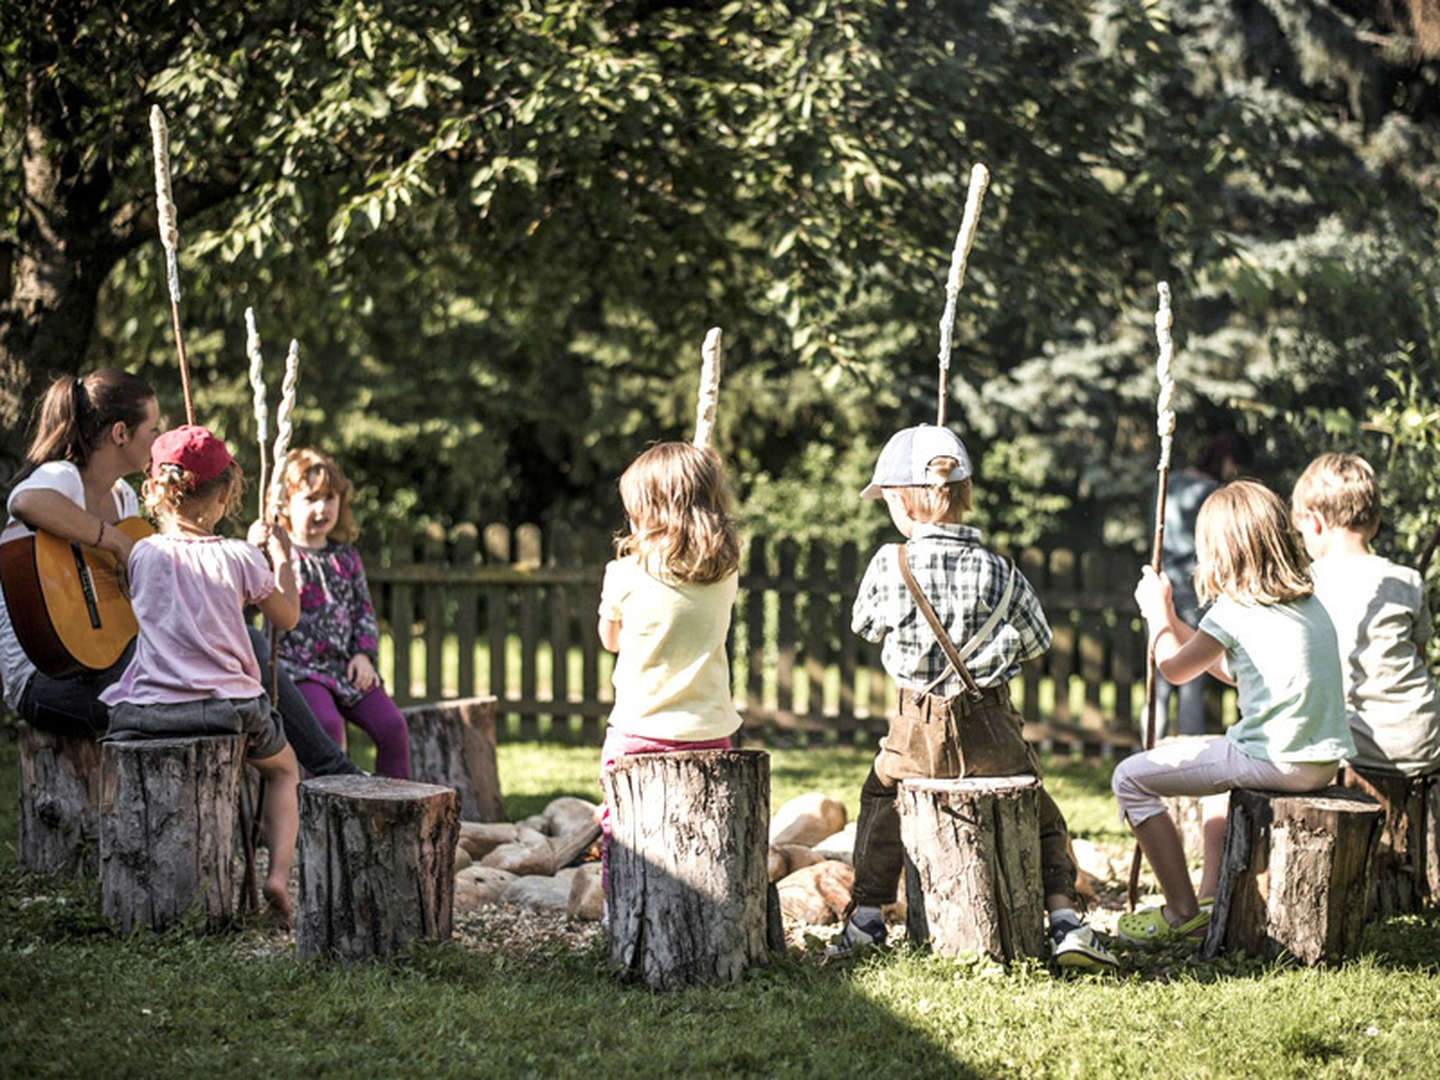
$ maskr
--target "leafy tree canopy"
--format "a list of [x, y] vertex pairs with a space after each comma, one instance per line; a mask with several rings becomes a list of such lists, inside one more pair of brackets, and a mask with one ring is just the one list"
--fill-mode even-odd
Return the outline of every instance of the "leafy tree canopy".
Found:
[[[933, 417], [936, 342], [944, 276], [972, 162], [985, 161], [994, 176], [960, 307], [951, 413], [980, 459], [979, 518], [1003, 542], [1140, 538], [1154, 457], [1151, 311], [1158, 279], [1175, 288], [1184, 442], [1235, 424], [1262, 441], [1269, 478], [1281, 483], [1311, 453], [1344, 441], [1408, 463], [1404, 476], [1435, 475], [1409, 416], [1433, 416], [1437, 383], [1435, 220], [1437, 62], [1426, 58], [1423, 10], [1313, 0], [947, 0], [703, 4], [558, 0], [464, 6], [417, 2], [89, 3], [8, 5], [2, 17], [4, 173], [0, 173], [0, 403], [15, 454], [21, 411], [47, 373], [112, 362], [145, 372], [179, 413], [163, 277], [154, 231], [146, 110], [157, 101], [168, 113], [181, 222], [184, 312], [201, 416], [243, 449], [254, 438], [244, 377], [242, 309], [255, 306], [276, 381], [286, 338], [302, 343], [300, 437], [335, 451], [361, 485], [369, 518], [619, 523], [613, 479], [647, 440], [689, 434], [701, 336], [713, 324], [728, 333], [720, 440], [757, 529], [869, 541], [882, 523], [852, 500], [890, 430]], [[1397, 488], [1397, 551], [1418, 546], [1425, 489]]]

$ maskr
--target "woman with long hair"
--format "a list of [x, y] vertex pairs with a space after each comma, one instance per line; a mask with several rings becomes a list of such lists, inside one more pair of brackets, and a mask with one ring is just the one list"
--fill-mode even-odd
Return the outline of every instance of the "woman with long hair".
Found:
[[[68, 376], [54, 379], [41, 400], [34, 436], [7, 495], [4, 540], [31, 530], [42, 530], [67, 541], [108, 550], [125, 564], [134, 542], [114, 524], [140, 512], [136, 492], [124, 478], [148, 469], [151, 446], [162, 428], [155, 392], [143, 379], [118, 369], [105, 369], [77, 378]], [[129, 648], [109, 669], [57, 680], [38, 671], [17, 638], [6, 599], [0, 594], [0, 675], [6, 704], [35, 728], [56, 734], [76, 736], [103, 734], [108, 724], [108, 708], [98, 700], [102, 691], [117, 680], [132, 656]], [[316, 775], [359, 772], [323, 731], [291, 680], [280, 674], [277, 702], [286, 735], [302, 765]], [[252, 630], [249, 637], [262, 669], [269, 663], [264, 635]]]

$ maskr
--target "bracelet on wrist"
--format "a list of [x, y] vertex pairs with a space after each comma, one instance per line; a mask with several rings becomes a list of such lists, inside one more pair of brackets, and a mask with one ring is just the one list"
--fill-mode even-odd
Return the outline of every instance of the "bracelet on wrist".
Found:
[[94, 546], [96, 547], [100, 547], [102, 543], [105, 530], [107, 523], [102, 519], [100, 523], [100, 526]]

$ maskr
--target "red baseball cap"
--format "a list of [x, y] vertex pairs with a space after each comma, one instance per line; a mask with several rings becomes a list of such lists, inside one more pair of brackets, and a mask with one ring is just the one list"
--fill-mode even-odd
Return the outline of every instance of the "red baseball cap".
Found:
[[196, 425], [181, 425], [159, 436], [151, 446], [151, 475], [162, 465], [176, 465], [193, 475], [197, 484], [202, 484], [216, 477], [234, 462], [224, 443], [206, 428]]

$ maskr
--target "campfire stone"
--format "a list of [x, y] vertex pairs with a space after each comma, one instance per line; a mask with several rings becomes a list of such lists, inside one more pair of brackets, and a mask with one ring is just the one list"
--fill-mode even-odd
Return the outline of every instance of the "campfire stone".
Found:
[[555, 869], [553, 852], [547, 838], [530, 830], [525, 830], [529, 835], [516, 842], [503, 844], [488, 853], [480, 862], [482, 866], [501, 868], [519, 876], [534, 875], [552, 876]]
[[518, 877], [508, 885], [500, 897], [500, 903], [519, 905], [542, 911], [567, 911], [571, 885], [569, 880], [546, 875], [527, 875]]
[[468, 851], [462, 845], [457, 845], [455, 859], [455, 869], [457, 873], [471, 865], [473, 860]]
[[526, 817], [519, 822], [519, 826], [524, 829], [532, 830], [543, 835], [550, 835], [546, 817], [542, 814], [537, 814]]
[[460, 834], [459, 845], [469, 853], [472, 859], [482, 859], [494, 849], [504, 843], [514, 842], [519, 836], [519, 827], [511, 823], [486, 823], [461, 821], [460, 826]]
[[846, 820], [846, 811], [842, 803], [821, 793], [811, 792], [786, 802], [770, 820], [770, 843], [777, 846], [788, 844], [800, 844], [808, 847], [830, 836], [844, 827]]
[[574, 873], [570, 880], [570, 890], [568, 904], [568, 916], [571, 921], [600, 921], [603, 912], [604, 896], [601, 884], [601, 863], [593, 862], [574, 868]]
[[545, 831], [549, 836], [559, 837], [586, 830], [594, 825], [597, 804], [578, 797], [564, 796], [552, 800], [546, 807], [542, 815], [547, 824]]
[[841, 860], [847, 863], [852, 863], [855, 840], [856, 822], [849, 822], [844, 828], [811, 846], [814, 853], [824, 858]]
[[773, 884], [795, 871], [824, 860], [824, 856], [818, 854], [807, 847], [795, 843], [781, 846], [771, 845], [768, 854], [768, 865], [769, 879]]
[[826, 925], [839, 922], [849, 902], [854, 879], [854, 868], [837, 860], [825, 860], [796, 871], [779, 881], [777, 886], [782, 912], [789, 918], [809, 924]]
[[511, 882], [516, 879], [516, 875], [502, 869], [474, 865], [456, 875], [456, 888], [457, 906], [463, 888], [474, 906], [481, 904], [498, 902], [501, 895]]

